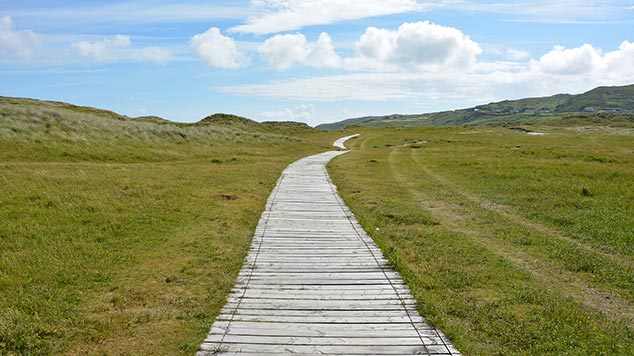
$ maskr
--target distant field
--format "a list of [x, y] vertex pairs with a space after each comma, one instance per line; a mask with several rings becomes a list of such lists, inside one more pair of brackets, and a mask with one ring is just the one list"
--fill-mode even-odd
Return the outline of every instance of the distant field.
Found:
[[503, 128], [482, 127], [462, 128], [384, 128], [356, 127], [351, 131], [362, 135], [346, 144], [354, 150], [334, 160], [328, 168], [343, 198], [409, 284], [419, 304], [420, 311], [432, 324], [441, 328], [462, 352], [477, 355], [502, 354], [634, 354], [634, 131], [629, 127], [589, 126], [587, 122], [570, 122], [574, 127], [532, 126], [531, 130], [548, 133], [542, 136], [529, 135]]
[[158, 120], [127, 120], [115, 114], [92, 109], [3, 98], [0, 102], [0, 308], [0, 354], [191, 354], [198, 348], [234, 283], [266, 200], [282, 169], [300, 157], [331, 149], [330, 143], [341, 133], [320, 133], [304, 128], [278, 126], [270, 124], [254, 127], [253, 123], [191, 126], [165, 123]]

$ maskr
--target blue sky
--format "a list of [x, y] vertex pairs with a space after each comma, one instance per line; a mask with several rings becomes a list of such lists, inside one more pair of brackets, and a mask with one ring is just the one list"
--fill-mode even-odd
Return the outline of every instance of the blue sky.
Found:
[[328, 0], [174, 1], [63, 1], [0, 1], [0, 95], [56, 100], [109, 109], [131, 116], [156, 115], [175, 121], [193, 122], [215, 112], [233, 113], [259, 120], [296, 120], [313, 125], [358, 116], [398, 113], [419, 113], [462, 108], [498, 100], [566, 93], [580, 93], [601, 85], [634, 84], [634, 1], [506, 1]]

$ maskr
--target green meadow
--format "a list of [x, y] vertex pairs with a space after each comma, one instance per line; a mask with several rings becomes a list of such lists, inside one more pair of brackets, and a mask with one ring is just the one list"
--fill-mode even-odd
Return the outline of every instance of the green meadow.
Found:
[[193, 354], [206, 335], [235, 281], [267, 198], [282, 170], [296, 159], [329, 149], [340, 133], [320, 133], [309, 128], [290, 124], [262, 124], [234, 119], [196, 125], [167, 124], [157, 120], [129, 120], [113, 113], [55, 103], [44, 103], [4, 98], [0, 103], [0, 304], [0, 354], [145, 354]]
[[463, 353], [473, 355], [508, 354], [634, 354], [634, 129], [623, 127], [577, 125], [563, 127], [558, 125], [529, 127], [547, 135], [530, 135], [499, 127], [387, 128], [353, 127], [362, 136], [349, 142], [352, 152], [337, 158], [330, 164], [329, 171], [343, 198], [409, 285], [419, 304], [420, 311], [430, 323], [441, 328]]
[[547, 135], [530, 135], [501, 127], [351, 127], [344, 131], [322, 132], [292, 123], [262, 124], [229, 115], [214, 115], [195, 124], [177, 124], [153, 117], [131, 119], [111, 112], [59, 103], [0, 97], [0, 354], [194, 354], [233, 287], [267, 198], [282, 170], [291, 162], [308, 155], [332, 149], [334, 139], [356, 133], [362, 135], [347, 142], [352, 151], [333, 160], [328, 170], [346, 202], [410, 286], [422, 313], [432, 325], [440, 327], [464, 354], [634, 354], [634, 131], [630, 125], [604, 125], [577, 119], [527, 127]]

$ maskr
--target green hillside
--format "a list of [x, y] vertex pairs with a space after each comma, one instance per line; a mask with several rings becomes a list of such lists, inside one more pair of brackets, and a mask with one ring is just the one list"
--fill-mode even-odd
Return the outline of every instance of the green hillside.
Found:
[[578, 116], [582, 114], [594, 119], [595, 114], [604, 114], [601, 118], [605, 121], [614, 118], [622, 121], [622, 116], [629, 116], [634, 115], [634, 85], [615, 87], [599, 87], [579, 95], [560, 94], [548, 97], [538, 98], [529, 98], [517, 100], [507, 100], [499, 102], [476, 106], [472, 108], [416, 115], [402, 115], [396, 114], [385, 116], [373, 116], [349, 119], [334, 123], [318, 125], [317, 129], [328, 130], [334, 130], [353, 125], [372, 126], [473, 126], [479, 125], [525, 123], [543, 123], [570, 116]]
[[110, 111], [58, 102], [19, 98], [0, 97], [0, 138], [13, 141], [15, 146], [26, 148], [22, 150], [10, 150], [0, 153], [0, 158], [11, 158], [12, 155], [29, 153], [30, 157], [39, 157], [46, 160], [57, 159], [84, 159], [89, 154], [91, 159], [110, 160], [121, 160], [124, 152], [129, 156], [127, 160], [153, 160], [156, 153], [160, 152], [162, 156], [177, 158], [177, 151], [169, 151], [164, 149], [161, 143], [178, 144], [194, 144], [198, 145], [231, 143], [238, 144], [245, 142], [260, 143], [294, 140], [299, 138], [287, 136], [316, 131], [306, 125], [283, 123], [258, 123], [249, 119], [229, 114], [214, 114], [194, 123], [178, 123], [154, 116], [132, 118]]

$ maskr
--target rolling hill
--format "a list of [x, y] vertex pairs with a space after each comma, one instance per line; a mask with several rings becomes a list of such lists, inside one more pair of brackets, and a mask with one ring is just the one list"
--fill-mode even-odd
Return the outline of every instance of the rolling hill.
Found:
[[629, 116], [634, 114], [634, 83], [633, 85], [614, 87], [599, 87], [579, 95], [559, 94], [549, 97], [509, 100], [457, 110], [422, 114], [406, 115], [396, 114], [384, 116], [372, 116], [348, 119], [338, 122], [319, 125], [315, 128], [326, 130], [334, 130], [353, 125], [375, 126], [470, 126], [492, 124], [517, 123], [541, 123], [569, 116], [603, 114], [611, 115], [618, 114]]

